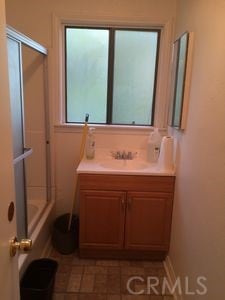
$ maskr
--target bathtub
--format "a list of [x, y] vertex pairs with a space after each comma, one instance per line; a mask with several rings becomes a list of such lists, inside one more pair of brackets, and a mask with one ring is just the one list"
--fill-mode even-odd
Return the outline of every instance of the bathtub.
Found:
[[51, 236], [51, 229], [54, 218], [54, 204], [55, 204], [54, 200], [48, 201], [49, 202], [37, 198], [31, 199], [29, 198], [27, 202], [27, 210], [28, 232], [28, 236], [32, 241], [33, 245], [32, 246], [32, 250], [26, 254], [20, 253], [18, 260], [19, 269], [20, 277], [21, 277], [29, 264], [32, 260], [47, 256], [51, 248], [51, 242], [50, 244]]
[[29, 200], [27, 203], [27, 216], [28, 232], [28, 236], [30, 236], [34, 230], [43, 213], [46, 206], [47, 206], [47, 202], [44, 200]]

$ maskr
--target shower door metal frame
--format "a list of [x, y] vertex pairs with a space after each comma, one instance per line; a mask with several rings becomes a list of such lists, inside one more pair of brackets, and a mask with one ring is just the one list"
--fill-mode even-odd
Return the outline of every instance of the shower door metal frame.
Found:
[[[49, 109], [48, 86], [48, 62], [47, 64], [48, 51], [45, 47], [23, 34], [17, 31], [13, 28], [7, 25], [6, 31], [7, 37], [18, 42], [19, 46], [20, 56], [20, 65], [21, 75], [20, 73], [21, 83], [22, 111], [23, 133], [23, 142], [25, 145], [25, 137], [24, 114], [24, 101], [23, 82], [22, 67], [23, 69], [22, 56], [22, 45], [26, 46], [37, 52], [38, 52], [44, 56], [44, 63], [43, 68], [44, 72], [44, 76], [43, 80], [44, 84], [44, 109], [45, 117], [44, 115], [45, 123], [45, 132], [46, 154], [46, 178], [47, 198], [46, 202], [50, 201], [51, 197], [51, 171], [50, 148], [50, 138], [49, 115]], [[19, 157], [14, 160], [14, 164], [30, 155], [32, 153], [32, 149], [24, 148], [24, 153]], [[23, 190], [27, 190], [25, 185]], [[26, 236], [28, 232], [26, 227]], [[25, 193], [25, 201], [27, 200]], [[24, 178], [26, 178], [25, 175], [24, 173]]]

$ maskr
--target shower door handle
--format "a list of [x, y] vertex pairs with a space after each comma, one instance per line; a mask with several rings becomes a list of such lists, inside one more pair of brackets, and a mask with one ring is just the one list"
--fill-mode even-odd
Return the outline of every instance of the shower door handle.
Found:
[[20, 161], [26, 158], [32, 154], [33, 150], [32, 148], [24, 148], [24, 150], [23, 154], [20, 155], [13, 160], [13, 164], [15, 165], [16, 164]]
[[10, 257], [14, 257], [16, 254], [17, 250], [22, 250], [23, 252], [27, 252], [31, 250], [32, 248], [32, 240], [30, 239], [21, 239], [20, 243], [15, 236], [13, 239], [11, 239], [9, 243], [10, 247]]

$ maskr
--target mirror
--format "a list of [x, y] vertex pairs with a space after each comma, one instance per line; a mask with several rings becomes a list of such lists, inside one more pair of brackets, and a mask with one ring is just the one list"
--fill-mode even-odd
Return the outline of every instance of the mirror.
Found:
[[172, 86], [170, 116], [169, 121], [169, 125], [178, 129], [185, 129], [186, 120], [187, 116], [187, 109], [189, 97], [189, 92], [191, 73], [192, 47], [193, 49], [193, 32], [185, 32], [174, 42], [173, 47], [172, 77], [171, 88]]

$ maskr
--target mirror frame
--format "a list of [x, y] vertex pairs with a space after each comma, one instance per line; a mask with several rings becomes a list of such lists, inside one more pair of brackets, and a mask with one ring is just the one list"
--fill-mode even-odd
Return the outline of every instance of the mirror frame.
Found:
[[193, 50], [193, 32], [185, 32], [177, 39], [176, 39], [173, 45], [172, 73], [171, 88], [171, 100], [169, 120], [169, 126], [182, 130], [185, 129], [187, 117], [187, 111], [188, 107], [190, 86], [191, 76], [192, 54]]

